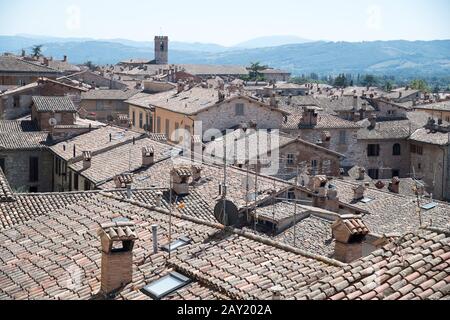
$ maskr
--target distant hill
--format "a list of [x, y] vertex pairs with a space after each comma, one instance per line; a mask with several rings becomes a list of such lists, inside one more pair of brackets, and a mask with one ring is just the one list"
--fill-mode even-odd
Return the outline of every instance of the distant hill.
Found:
[[234, 48], [247, 49], [262, 48], [269, 47], [273, 47], [291, 44], [298, 44], [305, 43], [313, 41], [309, 40], [295, 36], [285, 35], [287, 36], [281, 35], [276, 36], [268, 36], [255, 38], [238, 44], [234, 46]]
[[[171, 63], [196, 64], [228, 64], [247, 65], [251, 62], [259, 61], [264, 64], [290, 71], [295, 75], [307, 74], [313, 72], [321, 74], [338, 73], [368, 73], [403, 76], [448, 76], [450, 72], [450, 40], [438, 40], [434, 41], [382, 41], [353, 43], [349, 42], [315, 42], [251, 49], [231, 49], [212, 44], [171, 42], [169, 57]], [[142, 43], [128, 40], [118, 39], [105, 41], [91, 40], [80, 40], [64, 41], [59, 39], [47, 42], [21, 36], [0, 36], [0, 52], [10, 52], [19, 53], [23, 47], [29, 52], [33, 45], [44, 43], [43, 54], [57, 58], [67, 54], [71, 63], [83, 63], [89, 60], [97, 64], [114, 64], [124, 59], [137, 58], [144, 58], [153, 59], [153, 42]]]

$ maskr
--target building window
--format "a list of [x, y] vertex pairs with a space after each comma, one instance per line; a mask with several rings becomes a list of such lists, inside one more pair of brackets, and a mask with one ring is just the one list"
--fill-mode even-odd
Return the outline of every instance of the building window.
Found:
[[171, 138], [170, 135], [170, 121], [171, 120], [167, 119], [165, 121], [165, 133], [167, 138], [169, 139]]
[[380, 145], [376, 144], [369, 144], [367, 148], [367, 153], [368, 157], [378, 157], [380, 153]]
[[179, 128], [179, 123], [177, 122], [175, 122], [175, 141], [178, 142], [180, 137], [179, 136], [179, 130], [178, 132]]
[[238, 116], [244, 116], [244, 104], [242, 103], [237, 103], [235, 106], [235, 115]]
[[393, 155], [396, 156], [400, 156], [401, 154], [401, 148], [400, 144], [396, 143], [398, 144], [394, 144], [393, 147]]
[[139, 128], [141, 128], [142, 130], [143, 126], [143, 115], [141, 111], [139, 114]]
[[32, 182], [37, 182], [39, 179], [39, 158], [37, 157], [30, 157], [29, 160], [29, 181]]
[[393, 169], [392, 172], [392, 177], [399, 177], [400, 175], [400, 170], [396, 169]]
[[342, 144], [346, 144], [346, 131], [340, 131], [339, 136], [339, 143]]
[[156, 129], [157, 133], [161, 133], [161, 117], [157, 117], [157, 122], [156, 127], [157, 127]]
[[287, 164], [289, 165], [293, 165], [294, 163], [294, 154], [288, 154], [287, 157]]
[[91, 184], [89, 180], [85, 179], [84, 182], [84, 190], [90, 190], [91, 188]]
[[379, 169], [369, 169], [368, 172], [369, 177], [371, 177], [373, 179], [379, 179]]
[[78, 174], [74, 173], [74, 190], [77, 191], [78, 191], [79, 185], [79, 178]]
[[136, 126], [136, 122], [135, 111], [133, 111], [132, 114], [132, 125], [135, 126]]
[[13, 99], [13, 104], [14, 108], [19, 108], [20, 106], [20, 96], [14, 96]]
[[410, 148], [410, 152], [414, 154], [423, 155], [423, 147], [417, 145], [411, 144]]
[[5, 158], [0, 158], [0, 167], [5, 174], [6, 174], [5, 162]]
[[37, 193], [38, 191], [38, 190], [37, 186], [30, 186], [29, 188], [29, 192], [32, 193]]

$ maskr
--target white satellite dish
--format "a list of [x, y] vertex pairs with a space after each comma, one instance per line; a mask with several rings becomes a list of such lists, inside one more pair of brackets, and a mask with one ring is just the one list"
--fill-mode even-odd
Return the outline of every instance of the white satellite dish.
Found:
[[52, 126], [56, 126], [57, 124], [57, 120], [54, 118], [50, 118], [49, 121], [49, 125]]

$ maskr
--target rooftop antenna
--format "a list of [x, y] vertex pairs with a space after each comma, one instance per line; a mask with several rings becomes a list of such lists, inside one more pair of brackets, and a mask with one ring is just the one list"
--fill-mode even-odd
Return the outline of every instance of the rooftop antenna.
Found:
[[227, 187], [227, 162], [226, 145], [226, 141], [224, 141], [223, 146], [223, 152], [224, 156], [223, 161], [224, 159], [224, 165], [223, 170], [224, 168], [223, 177], [222, 197], [223, 203], [223, 212], [225, 224], [226, 225], [228, 220], [227, 219], [226, 207]]
[[[293, 232], [294, 236], [293, 237], [294, 247], [296, 247], [296, 237], [297, 219], [297, 202], [295, 198], [294, 201], [294, 227]], [[295, 187], [299, 186], [298, 185], [299, 167], [297, 164], [296, 172]], [[294, 192], [294, 198], [295, 196], [295, 190]]]

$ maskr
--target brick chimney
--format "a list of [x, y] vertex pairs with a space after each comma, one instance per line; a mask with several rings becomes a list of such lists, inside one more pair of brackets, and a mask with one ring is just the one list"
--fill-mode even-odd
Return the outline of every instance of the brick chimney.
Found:
[[192, 175], [192, 173], [191, 168], [183, 166], [172, 168], [171, 172], [172, 188], [175, 193], [181, 196], [184, 195], [188, 195], [189, 193], [189, 179]]
[[274, 108], [278, 107], [277, 106], [277, 102], [275, 93], [272, 93], [271, 97], [270, 98], [270, 106]]
[[126, 188], [128, 184], [129, 185], [133, 183], [133, 175], [129, 173], [123, 173], [125, 174], [120, 174], [115, 176], [114, 179], [114, 183], [115, 181], [116, 188], [121, 189]]
[[201, 175], [203, 168], [202, 166], [198, 165], [194, 165], [191, 167], [192, 173], [192, 177], [193, 181], [198, 182], [201, 178], [202, 177]]
[[353, 97], [353, 110], [356, 112], [358, 109], [358, 97], [359, 96], [355, 95]]
[[354, 194], [353, 195], [353, 199], [354, 201], [358, 201], [364, 198], [364, 194], [366, 189], [364, 185], [363, 184], [359, 184], [361, 185], [355, 186], [352, 189]]
[[314, 108], [308, 107], [304, 107], [303, 110], [302, 118], [300, 122], [300, 125], [305, 126], [316, 126], [318, 121], [318, 114]]
[[366, 169], [362, 167], [359, 167], [358, 170], [358, 179], [356, 180], [365, 180]]
[[142, 148], [142, 166], [147, 167], [152, 165], [153, 163], [154, 165], [154, 148], [151, 146], [146, 146]]
[[323, 131], [321, 135], [321, 146], [328, 149], [330, 148], [331, 139], [331, 135], [329, 131]]
[[89, 151], [84, 151], [82, 152], [83, 162], [83, 170], [86, 170], [90, 168], [92, 163], [92, 153]]
[[375, 114], [370, 114], [368, 119], [370, 123], [369, 128], [370, 129], [374, 129], [376, 127], [376, 123], [377, 117]]
[[338, 192], [335, 186], [334, 186], [330, 184], [328, 187], [327, 192], [327, 196], [325, 204], [325, 209], [334, 212], [339, 212], [339, 203]]
[[336, 240], [335, 245], [334, 258], [345, 263], [350, 263], [362, 257], [363, 253], [362, 249], [362, 245], [369, 230], [360, 217], [352, 215], [346, 215], [340, 217], [332, 226], [332, 233], [335, 240]]
[[133, 222], [112, 222], [103, 224], [98, 232], [101, 242], [102, 257], [101, 262], [101, 293], [108, 297], [110, 295], [118, 292], [128, 284], [132, 282], [133, 270], [133, 251], [134, 243], [138, 238]]
[[397, 177], [393, 177], [388, 187], [390, 191], [397, 194], [399, 193], [400, 179]]

